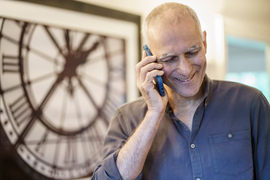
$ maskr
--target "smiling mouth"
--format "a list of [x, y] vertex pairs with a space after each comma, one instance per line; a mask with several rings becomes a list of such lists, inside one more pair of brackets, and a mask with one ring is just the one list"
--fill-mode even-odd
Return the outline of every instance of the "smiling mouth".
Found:
[[191, 80], [195, 75], [195, 72], [190, 78], [186, 79], [182, 79], [174, 78], [177, 80], [181, 82], [187, 82]]

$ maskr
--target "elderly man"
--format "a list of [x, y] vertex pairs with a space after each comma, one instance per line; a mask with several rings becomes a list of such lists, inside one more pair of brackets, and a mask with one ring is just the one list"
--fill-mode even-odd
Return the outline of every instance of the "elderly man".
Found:
[[[232, 82], [210, 80], [205, 73], [206, 67], [206, 59], [205, 55], [207, 50], [206, 33], [201, 31], [200, 23], [196, 14], [190, 7], [177, 3], [165, 3], [155, 8], [147, 17], [143, 27], [143, 33], [147, 43], [154, 56], [147, 56], [144, 51], [141, 61], [136, 65], [137, 84], [142, 96], [135, 101], [119, 107], [112, 119], [104, 145], [104, 158], [101, 164], [96, 169], [92, 179], [127, 179], [172, 180], [176, 179], [191, 180], [235, 180], [270, 179], [270, 108], [269, 104], [261, 92], [253, 88]], [[153, 78], [158, 75], [163, 77], [165, 91], [165, 96], [160, 96], [153, 82]]]

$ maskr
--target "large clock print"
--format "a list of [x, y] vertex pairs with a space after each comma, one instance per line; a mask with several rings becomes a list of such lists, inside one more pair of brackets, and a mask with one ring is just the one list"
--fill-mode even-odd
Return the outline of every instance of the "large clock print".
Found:
[[1, 128], [13, 149], [26, 164], [44, 177], [56, 179], [71, 179], [90, 176], [102, 155], [101, 147], [110, 119], [114, 112], [115, 108], [126, 101], [125, 68], [125, 43], [124, 39], [94, 33], [84, 32], [58, 27], [54, 27], [11, 19], [1, 18], [0, 23], [0, 105]]

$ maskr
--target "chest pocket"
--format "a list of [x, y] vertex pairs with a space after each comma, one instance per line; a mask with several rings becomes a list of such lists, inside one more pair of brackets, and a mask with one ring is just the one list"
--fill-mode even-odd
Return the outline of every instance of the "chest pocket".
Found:
[[242, 131], [238, 132], [231, 132], [231, 133], [215, 135], [209, 136], [209, 140], [211, 148], [211, 152], [214, 166], [216, 174], [217, 173], [227, 175], [238, 175], [252, 168], [253, 167], [251, 143], [250, 132], [248, 131]]

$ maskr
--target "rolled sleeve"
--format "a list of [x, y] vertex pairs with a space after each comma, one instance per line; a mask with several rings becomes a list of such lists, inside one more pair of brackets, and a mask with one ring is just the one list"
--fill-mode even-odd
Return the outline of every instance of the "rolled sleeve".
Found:
[[[130, 131], [127, 131], [126, 125], [124, 124], [125, 120], [125, 119], [122, 114], [119, 110], [116, 110], [115, 114], [112, 119], [110, 123], [106, 137], [104, 143], [103, 150], [104, 158], [101, 163], [102, 164], [98, 165], [91, 179], [92, 180], [120, 180], [122, 179], [119, 171], [116, 164], [116, 160], [119, 152], [131, 134], [134, 129], [130, 127]], [[138, 180], [142, 179], [142, 174], [140, 174], [136, 180]]]
[[[120, 150], [117, 151], [104, 159], [102, 163], [102, 164], [97, 167], [91, 180], [122, 180], [122, 178], [118, 170], [116, 163], [116, 159]], [[142, 180], [142, 173], [135, 179], [138, 180]]]
[[119, 151], [118, 149], [116, 152], [108, 156], [102, 161], [101, 165], [99, 165], [96, 169], [92, 178], [90, 179], [93, 180], [120, 180], [122, 179], [117, 167], [116, 163], [116, 159], [118, 155]]

